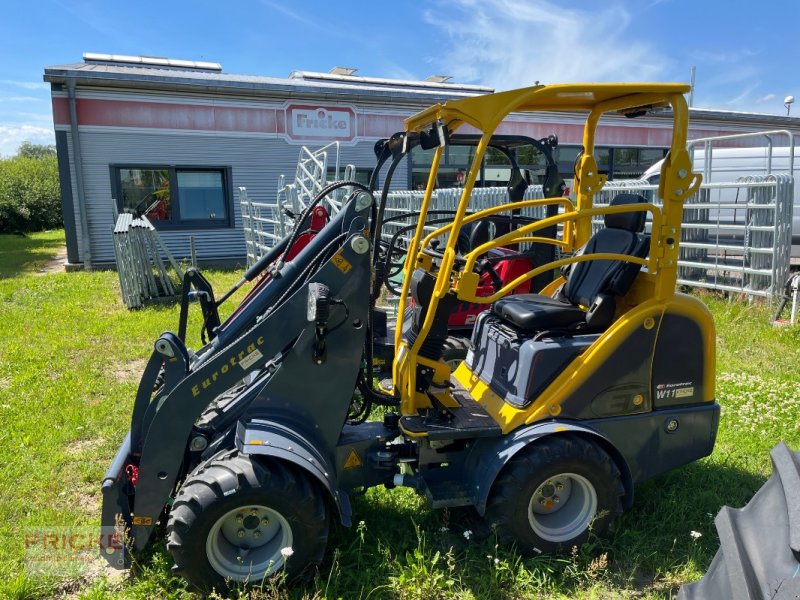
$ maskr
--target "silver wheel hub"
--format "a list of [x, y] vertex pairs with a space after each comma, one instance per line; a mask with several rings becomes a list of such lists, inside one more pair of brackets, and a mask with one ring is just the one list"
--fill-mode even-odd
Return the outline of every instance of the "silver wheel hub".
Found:
[[597, 512], [597, 496], [594, 486], [584, 476], [573, 473], [562, 473], [541, 482], [532, 495], [528, 508], [528, 520], [535, 534], [544, 540], [556, 543], [569, 541], [580, 535], [589, 527]]
[[452, 359], [445, 361], [449, 368], [450, 368], [451, 372], [455, 372], [455, 371], [460, 365], [463, 360], [461, 359]]
[[288, 522], [280, 513], [266, 506], [252, 505], [231, 510], [216, 521], [209, 532], [206, 543], [206, 553], [210, 564], [215, 571], [225, 578], [241, 582], [247, 581], [252, 582], [259, 581], [283, 567], [292, 547], [293, 539], [292, 531]]

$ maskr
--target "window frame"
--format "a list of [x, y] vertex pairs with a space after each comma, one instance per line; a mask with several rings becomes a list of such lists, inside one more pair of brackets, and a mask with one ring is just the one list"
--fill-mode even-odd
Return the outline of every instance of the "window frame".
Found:
[[[152, 220], [151, 222], [156, 229], [168, 231], [232, 228], [235, 221], [234, 210], [232, 180], [232, 166], [218, 166], [183, 164], [172, 165], [160, 163], [115, 163], [109, 165], [111, 182], [111, 187], [118, 212], [123, 212], [124, 208], [122, 198], [121, 169], [157, 170], [168, 170], [169, 174], [171, 206], [172, 213], [170, 220]], [[225, 219], [181, 219], [180, 205], [181, 201], [177, 178], [178, 171], [209, 172], [217, 172], [221, 174], [222, 178], [223, 199], [227, 214]]]
[[[356, 172], [356, 181], [364, 185], [368, 185], [372, 174], [374, 170], [374, 167], [363, 167], [354, 165]], [[342, 181], [338, 179], [339, 175], [343, 176], [345, 168], [339, 167], [340, 173], [336, 174], [336, 166], [328, 166], [326, 173], [326, 185], [327, 185], [336, 181]], [[363, 176], [363, 181], [358, 181], [358, 176]], [[375, 185], [379, 187], [380, 176]]]

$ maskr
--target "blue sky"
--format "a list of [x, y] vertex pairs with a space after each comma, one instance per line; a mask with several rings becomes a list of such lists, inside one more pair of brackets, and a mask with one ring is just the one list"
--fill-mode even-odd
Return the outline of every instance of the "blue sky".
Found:
[[415, 79], [434, 74], [452, 75], [455, 81], [492, 85], [499, 90], [534, 84], [582, 81], [688, 81], [691, 65], [697, 66], [695, 106], [783, 114], [785, 95], [799, 96], [795, 111], [800, 116], [800, 58], [797, 29], [800, 22], [800, 2], [763, 0], [759, 3], [713, 0], [574, 1], [570, 3], [540, 0], [432, 0], [428, 2], [334, 2], [275, 0], [116, 1], [64, 0], [3, 0], [4, 18], [0, 23], [0, 155], [11, 155], [23, 140], [50, 144], [53, 139], [49, 92], [41, 77], [45, 66], [79, 62], [84, 52], [148, 55], [220, 62], [226, 72], [286, 77], [292, 70], [327, 71], [334, 66], [359, 67], [359, 75]]

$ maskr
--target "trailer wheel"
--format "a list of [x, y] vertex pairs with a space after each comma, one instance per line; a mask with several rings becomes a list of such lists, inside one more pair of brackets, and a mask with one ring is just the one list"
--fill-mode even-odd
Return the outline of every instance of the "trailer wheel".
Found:
[[450, 335], [447, 338], [444, 343], [442, 356], [442, 360], [449, 365], [453, 372], [466, 357], [470, 347], [470, 342], [468, 338]]
[[187, 478], [177, 495], [170, 514], [167, 529], [169, 537], [167, 547], [175, 562], [173, 569], [202, 591], [225, 590], [229, 585], [256, 583], [283, 569], [290, 580], [309, 573], [321, 561], [327, 541], [329, 524], [326, 504], [316, 483], [291, 465], [273, 458], [253, 458], [228, 450], [201, 466]]
[[501, 543], [516, 544], [519, 553], [528, 556], [544, 553], [564, 552], [585, 542], [591, 530], [597, 533], [605, 531], [616, 514], [621, 512], [621, 498], [624, 493], [619, 470], [611, 458], [596, 445], [579, 437], [564, 435], [547, 438], [528, 447], [512, 458], [502, 471], [493, 485], [486, 511], [487, 519], [496, 532]]

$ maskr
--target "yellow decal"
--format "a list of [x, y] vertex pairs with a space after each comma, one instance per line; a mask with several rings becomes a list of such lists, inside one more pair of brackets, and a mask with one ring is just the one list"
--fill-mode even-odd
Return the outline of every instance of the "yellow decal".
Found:
[[360, 467], [363, 465], [362, 461], [359, 457], [355, 450], [353, 449], [348, 456], [348, 457], [343, 466], [343, 469], [347, 469]]
[[133, 525], [150, 526], [153, 524], [153, 517], [146, 517], [134, 516], [132, 520]]
[[340, 253], [338, 253], [331, 259], [332, 262], [342, 273], [347, 274], [351, 270], [352, 266], [346, 259], [342, 257]]
[[200, 383], [193, 386], [191, 391], [194, 398], [199, 396], [202, 391], [210, 387], [220, 376], [228, 373], [233, 366], [239, 365], [242, 369], [246, 370], [264, 356], [257, 348], [265, 343], [263, 336], [259, 336], [254, 342], [249, 344], [245, 349], [241, 351], [235, 356], [230, 357], [229, 361], [223, 365]]

